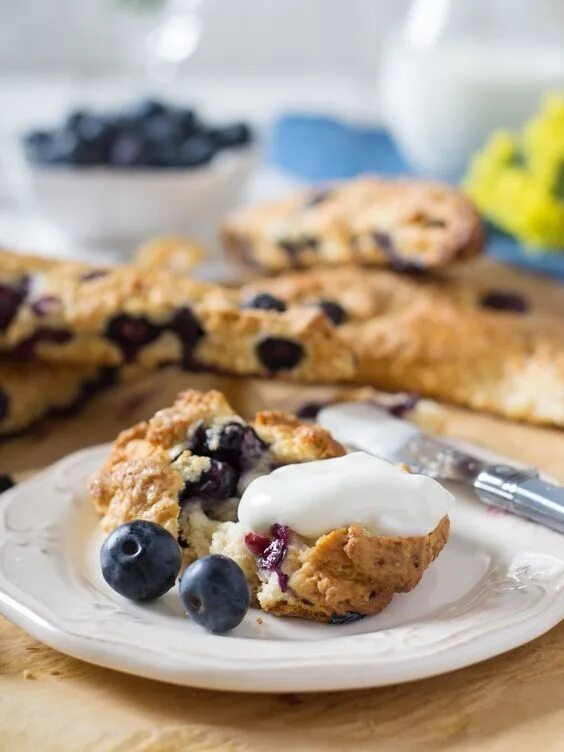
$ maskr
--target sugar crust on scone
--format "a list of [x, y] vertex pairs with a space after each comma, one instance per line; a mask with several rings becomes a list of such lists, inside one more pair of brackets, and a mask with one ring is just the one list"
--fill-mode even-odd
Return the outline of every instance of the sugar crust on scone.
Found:
[[246, 375], [282, 374], [286, 377], [309, 381], [329, 381], [350, 378], [354, 369], [354, 360], [350, 350], [318, 310], [299, 307], [281, 312], [244, 307], [238, 290], [202, 282], [165, 270], [145, 270], [130, 266], [98, 268], [76, 262], [56, 262], [0, 251], [0, 287], [2, 291], [2, 306], [0, 312], [0, 351], [11, 357], [112, 366], [134, 363], [149, 367], [176, 362], [188, 368], [213, 370]]
[[0, 437], [8, 437], [21, 432], [50, 414], [66, 412], [78, 407], [92, 394], [114, 382], [115, 376], [112, 369], [102, 368], [92, 365], [72, 365], [52, 363], [22, 362], [0, 361]]
[[240, 260], [272, 271], [348, 263], [418, 269], [444, 266], [479, 254], [483, 248], [484, 236], [482, 221], [472, 202], [461, 192], [449, 186], [413, 179], [391, 179], [365, 176], [329, 186], [323, 190], [302, 190], [284, 198], [236, 210], [225, 221], [223, 231], [224, 246]]
[[489, 411], [508, 418], [564, 426], [564, 330], [559, 319], [526, 310], [526, 302], [521, 300], [522, 311], [496, 310], [488, 307], [487, 281], [482, 285], [461, 284], [445, 276], [428, 278], [399, 275], [387, 270], [362, 270], [352, 267], [293, 273], [256, 281], [245, 287], [247, 295], [266, 291], [293, 305], [319, 305], [319, 301], [331, 301], [341, 307], [343, 320], [337, 328], [344, 341], [352, 346], [357, 362], [354, 381], [389, 391], [409, 391], [455, 403], [474, 409]]

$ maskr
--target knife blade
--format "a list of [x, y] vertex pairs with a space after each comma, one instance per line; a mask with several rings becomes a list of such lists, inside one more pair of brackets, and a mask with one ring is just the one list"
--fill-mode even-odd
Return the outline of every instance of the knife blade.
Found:
[[442, 480], [458, 481], [472, 487], [480, 499], [488, 504], [527, 518], [558, 531], [564, 534], [564, 487], [549, 483], [540, 478], [537, 470], [533, 468], [521, 468], [503, 464], [490, 464], [469, 453], [460, 451], [443, 441], [423, 432], [413, 424], [390, 415], [386, 410], [371, 403], [354, 402], [331, 405], [322, 409], [317, 418], [320, 425], [330, 431], [336, 440], [351, 447], [362, 450], [394, 463], [404, 463], [414, 472]]

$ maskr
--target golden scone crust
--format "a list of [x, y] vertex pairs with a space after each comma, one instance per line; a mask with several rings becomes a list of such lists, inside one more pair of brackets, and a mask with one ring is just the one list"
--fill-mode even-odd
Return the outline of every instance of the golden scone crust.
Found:
[[273, 271], [349, 263], [392, 267], [398, 269], [439, 267], [480, 254], [484, 243], [483, 225], [476, 208], [464, 194], [449, 186], [412, 179], [388, 179], [365, 176], [328, 187], [322, 191], [301, 191], [286, 198], [236, 210], [224, 223], [223, 236], [225, 247], [241, 261]]
[[114, 366], [132, 363], [150, 367], [176, 362], [188, 368], [204, 369], [248, 375], [282, 374], [286, 377], [310, 381], [329, 381], [350, 378], [354, 370], [354, 359], [350, 350], [318, 310], [295, 307], [283, 312], [245, 307], [238, 290], [197, 281], [172, 271], [121, 266], [98, 268], [75, 262], [57, 262], [0, 251], [0, 286], [4, 291], [4, 304], [0, 316], [0, 352], [13, 356], [60, 362]]
[[522, 420], [564, 426], [564, 329], [559, 320], [527, 310], [528, 302], [518, 297], [507, 299], [516, 310], [498, 310], [488, 307], [492, 299], [496, 306], [504, 296], [487, 290], [487, 281], [482, 285], [462, 284], [446, 277], [423, 278], [397, 274], [386, 270], [360, 270], [351, 266], [336, 270], [320, 269], [256, 281], [246, 287], [244, 293], [268, 292], [293, 305], [317, 305], [329, 301], [340, 306], [342, 320], [337, 330], [354, 351], [357, 364], [354, 381], [390, 391], [405, 390]]
[[104, 387], [113, 383], [115, 376], [111, 369], [105, 369], [92, 365], [73, 365], [50, 363], [0, 361], [0, 437], [13, 435], [26, 429], [49, 414], [69, 411], [81, 405], [89, 395]]
[[341, 456], [345, 450], [322, 428], [303, 423], [280, 412], [259, 412], [251, 424], [245, 424], [234, 412], [221, 393], [214, 390], [204, 393], [190, 390], [180, 394], [173, 405], [158, 412], [148, 421], [136, 425], [119, 435], [103, 468], [90, 479], [89, 487], [92, 500], [98, 512], [102, 515], [102, 527], [106, 532], [125, 522], [135, 519], [146, 519], [161, 524], [178, 539], [180, 509], [178, 494], [186, 481], [197, 477], [209, 467], [209, 459], [192, 453], [185, 445], [192, 431], [201, 425], [219, 429], [228, 422], [239, 422], [243, 425], [250, 425], [260, 440], [267, 445], [268, 455], [274, 465]]
[[289, 576], [288, 595], [269, 599], [267, 595], [259, 599], [262, 608], [277, 615], [294, 616], [319, 621], [330, 621], [353, 614], [368, 615], [379, 613], [388, 605], [395, 593], [411, 591], [419, 582], [424, 572], [441, 551], [448, 540], [450, 525], [446, 516], [432, 532], [425, 536], [373, 536], [360, 525], [354, 523], [345, 529], [334, 530], [320, 538], [303, 556], [301, 566]]

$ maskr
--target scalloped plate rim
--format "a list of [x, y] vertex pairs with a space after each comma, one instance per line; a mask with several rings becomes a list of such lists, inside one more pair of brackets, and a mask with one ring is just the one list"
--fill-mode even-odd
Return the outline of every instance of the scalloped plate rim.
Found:
[[[0, 566], [0, 612], [30, 634], [55, 649], [94, 664], [136, 675], [183, 685], [234, 691], [258, 691], [269, 692], [339, 690], [382, 686], [431, 677], [468, 666], [520, 646], [540, 636], [564, 619], [564, 579], [560, 572], [552, 591], [538, 601], [544, 607], [539, 611], [534, 602], [531, 615], [526, 608], [501, 624], [463, 642], [432, 650], [433, 643], [423, 647], [419, 656], [408, 649], [392, 651], [391, 660], [382, 649], [373, 652], [374, 635], [394, 635], [402, 626], [364, 634], [327, 639], [305, 640], [312, 654], [307, 661], [291, 655], [300, 640], [292, 641], [284, 649], [284, 640], [274, 639], [267, 643], [277, 650], [287, 649], [290, 657], [274, 661], [248, 655], [239, 657], [241, 643], [265, 642], [248, 638], [231, 640], [236, 654], [211, 657], [205, 653], [183, 654], [181, 659], [173, 653], [164, 660], [161, 652], [118, 641], [111, 637], [97, 638], [70, 627], [61, 627], [52, 616], [41, 612], [22, 582], [11, 582]], [[60, 475], [98, 460], [107, 449], [107, 444], [79, 451], [61, 460], [43, 472], [23, 482], [0, 497], [0, 530], [13, 504], [40, 483], [60, 500], [70, 489], [60, 489]], [[328, 663], [324, 649], [316, 659], [315, 646], [327, 642], [345, 646], [341, 639], [359, 650], [355, 655], [348, 654]], [[532, 538], [536, 535], [558, 535], [530, 523], [511, 518], [519, 527], [528, 526]], [[229, 638], [203, 634], [196, 639], [196, 643], [208, 642], [213, 653], [213, 640], [222, 640], [222, 650]], [[7, 535], [0, 546], [0, 553], [9, 540]], [[497, 518], [487, 518], [489, 526]], [[564, 555], [560, 561], [564, 568]]]

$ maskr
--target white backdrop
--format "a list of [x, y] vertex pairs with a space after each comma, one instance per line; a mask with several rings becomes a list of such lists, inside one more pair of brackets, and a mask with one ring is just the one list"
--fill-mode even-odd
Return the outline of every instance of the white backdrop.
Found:
[[[276, 69], [289, 73], [306, 69], [312, 72], [331, 70], [350, 73], [370, 74], [377, 65], [383, 38], [394, 29], [409, 0], [203, 0], [201, 12], [205, 26], [201, 46], [184, 72], [209, 73], [256, 72], [257, 68]], [[42, 71], [72, 67], [86, 72], [119, 66], [134, 68], [140, 63], [140, 44], [158, 16], [158, 11], [132, 13], [131, 8], [142, 0], [5, 0], [0, 0], [0, 71], [38, 69]], [[159, 0], [144, 0], [145, 4], [159, 4]]]

